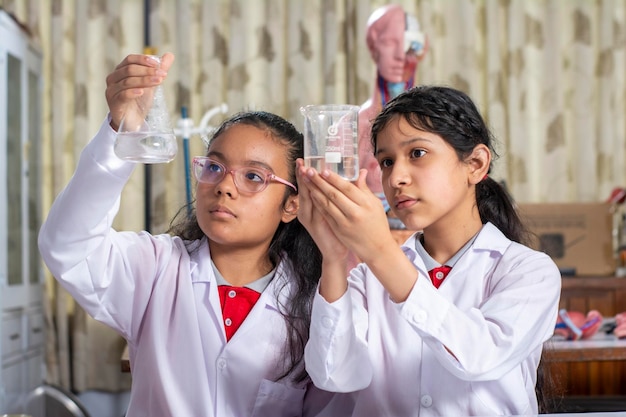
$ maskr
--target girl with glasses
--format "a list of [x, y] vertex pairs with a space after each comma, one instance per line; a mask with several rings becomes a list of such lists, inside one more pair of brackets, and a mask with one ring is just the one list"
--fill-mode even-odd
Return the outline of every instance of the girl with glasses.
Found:
[[75, 175], [53, 204], [39, 237], [40, 252], [52, 273], [92, 316], [115, 329], [128, 340], [132, 378], [131, 398], [127, 416], [284, 416], [323, 415], [324, 407], [336, 397], [313, 387], [303, 364], [303, 351], [308, 337], [311, 301], [321, 272], [321, 253], [298, 220], [299, 197], [295, 182], [295, 160], [303, 156], [303, 135], [280, 116], [264, 112], [240, 113], [225, 121], [211, 138], [206, 156], [193, 159], [197, 182], [195, 206], [190, 216], [185, 209], [175, 218], [169, 234], [118, 232], [112, 228], [120, 195], [136, 165], [117, 158], [112, 147], [123, 109], [146, 88], [162, 83], [174, 57], [165, 53], [159, 71], [146, 56], [130, 55], [107, 77], [106, 95], [110, 111], [107, 122], [83, 151]]

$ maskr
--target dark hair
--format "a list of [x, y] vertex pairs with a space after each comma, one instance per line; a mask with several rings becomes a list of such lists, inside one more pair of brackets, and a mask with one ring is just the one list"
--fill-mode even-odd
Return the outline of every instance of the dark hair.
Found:
[[[411, 88], [392, 99], [374, 120], [371, 131], [371, 139], [374, 152], [376, 152], [378, 135], [395, 117], [402, 117], [414, 128], [440, 136], [454, 148], [460, 161], [464, 161], [472, 152], [476, 145], [483, 144], [489, 148], [495, 160], [498, 156], [494, 148], [494, 138], [473, 101], [463, 92], [452, 88], [441, 86], [427, 86], [423, 85]], [[476, 184], [476, 200], [482, 223], [491, 222], [510, 240], [529, 245], [531, 234], [521, 220], [516, 209], [512, 198], [503, 185], [488, 177]], [[554, 411], [557, 398], [554, 378], [543, 354], [537, 372], [536, 390], [540, 413]]]
[[[453, 88], [438, 86], [418, 86], [408, 90], [391, 100], [374, 121], [371, 130], [371, 139], [374, 152], [376, 152], [378, 135], [395, 117], [402, 117], [414, 128], [438, 135], [451, 145], [457, 153], [459, 160], [464, 161], [473, 151], [476, 145], [484, 144], [491, 150], [494, 160], [498, 156], [493, 145], [493, 136], [472, 100], [464, 93]], [[529, 244], [529, 233], [516, 211], [513, 200], [503, 185], [488, 177], [476, 184], [476, 200], [482, 223], [491, 222], [511, 240], [525, 244]]]
[[[290, 295], [288, 305], [280, 305], [280, 298], [276, 294], [288, 331], [287, 367], [278, 380], [291, 375], [295, 381], [300, 382], [309, 378], [304, 366], [304, 348], [309, 336], [310, 314], [312, 301], [321, 272], [322, 254], [305, 228], [297, 218], [287, 223], [281, 222], [272, 239], [269, 249], [269, 258], [275, 266], [284, 258], [290, 261], [291, 283], [294, 287]], [[295, 160], [303, 157], [303, 136], [290, 122], [275, 114], [259, 111], [240, 112], [224, 122], [213, 134], [209, 144], [233, 126], [239, 124], [253, 126], [269, 132], [272, 137], [285, 145], [285, 155], [289, 169], [288, 181], [297, 185], [295, 174]], [[205, 236], [198, 223], [192, 202], [190, 214], [177, 223], [173, 222], [187, 211], [187, 206], [181, 208], [170, 226], [169, 233], [180, 237], [188, 242], [188, 248], [198, 247], [193, 243]], [[286, 187], [284, 202], [295, 192], [292, 188]]]

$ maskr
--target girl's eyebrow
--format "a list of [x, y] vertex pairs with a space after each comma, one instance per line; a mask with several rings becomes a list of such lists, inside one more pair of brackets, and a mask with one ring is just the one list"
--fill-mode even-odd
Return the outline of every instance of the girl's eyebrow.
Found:
[[[409, 138], [400, 142], [399, 144], [401, 147], [405, 147], [421, 141], [426, 142], [430, 142], [432, 141], [426, 138], [416, 137], [414, 138]], [[385, 152], [387, 150], [384, 148], [377, 148], [375, 155], [376, 156], [380, 154]]]
[[[266, 163], [261, 161], [255, 160], [247, 160], [240, 164], [242, 166], [248, 166], [259, 167], [271, 172], [274, 173], [274, 171], [272, 167]], [[215, 151], [209, 151], [206, 156], [217, 159], [226, 166], [230, 165], [226, 163], [227, 159], [221, 152]]]

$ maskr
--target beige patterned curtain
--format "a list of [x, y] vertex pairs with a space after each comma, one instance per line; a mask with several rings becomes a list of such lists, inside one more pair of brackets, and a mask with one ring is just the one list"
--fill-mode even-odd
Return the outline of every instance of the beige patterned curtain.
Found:
[[[626, 186], [626, 2], [622, 0], [406, 0], [396, 2], [417, 16], [430, 41], [430, 50], [417, 71], [418, 83], [439, 83], [459, 88], [470, 94], [481, 108], [500, 144], [494, 177], [505, 181], [519, 202], [603, 201], [614, 186]], [[365, 45], [365, 25], [370, 12], [387, 2], [371, 0], [152, 0], [149, 21], [150, 44], [159, 54], [171, 50], [177, 57], [164, 88], [173, 119], [177, 121], [181, 106], [187, 107], [190, 116], [197, 124], [207, 110], [226, 102], [229, 114], [242, 109], [258, 108], [278, 113], [300, 126], [299, 106], [318, 103], [363, 103], [372, 92], [376, 73]], [[79, 153], [106, 115], [105, 77], [126, 54], [144, 51], [144, 0], [0, 0], [0, 5], [30, 27], [44, 53], [45, 86], [43, 132], [44, 205], [46, 209], [71, 176]], [[49, 321], [48, 380], [75, 389], [127, 389], [130, 377], [119, 372], [119, 357], [125, 341], [87, 317], [50, 277], [48, 283]], [[165, 230], [172, 216], [185, 201], [184, 165], [181, 154], [174, 163], [153, 167], [150, 172], [150, 226], [153, 233]], [[139, 166], [125, 193], [115, 227], [134, 230], [144, 229], [144, 168]], [[191, 137], [192, 155], [204, 151], [199, 137]], [[225, 116], [221, 115], [211, 120], [215, 125]]]

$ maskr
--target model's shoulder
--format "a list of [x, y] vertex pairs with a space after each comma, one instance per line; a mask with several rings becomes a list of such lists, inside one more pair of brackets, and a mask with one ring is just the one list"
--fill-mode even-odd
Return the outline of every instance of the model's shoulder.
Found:
[[361, 105], [358, 113], [359, 115], [359, 122], [369, 122], [382, 110], [382, 106], [376, 103], [371, 99], [369, 99]]

